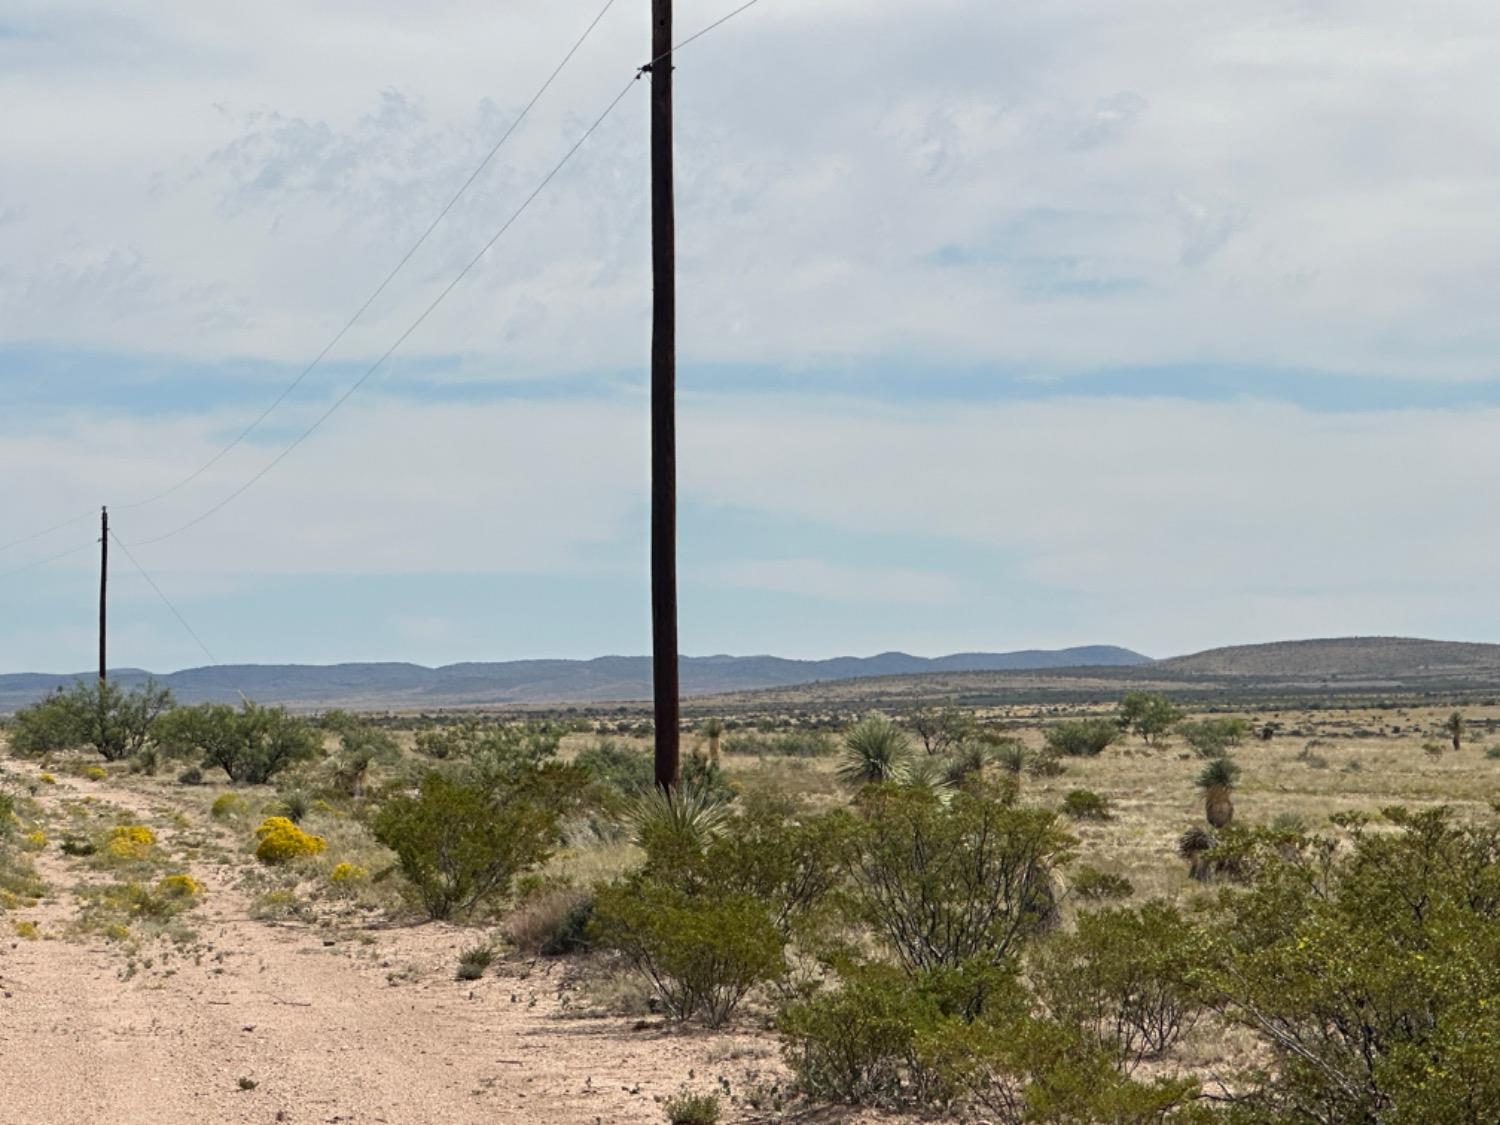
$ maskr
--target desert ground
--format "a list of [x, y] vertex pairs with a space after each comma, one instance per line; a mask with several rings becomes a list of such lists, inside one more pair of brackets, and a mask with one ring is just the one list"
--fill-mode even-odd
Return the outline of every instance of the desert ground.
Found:
[[[302, 826], [327, 840], [327, 851], [292, 865], [269, 867], [256, 861], [254, 827], [280, 807], [276, 787], [178, 783], [178, 764], [164, 764], [153, 777], [77, 750], [37, 760], [0, 757], [6, 783], [18, 796], [16, 843], [0, 886], [0, 1119], [27, 1123], [322, 1122], [662, 1122], [664, 1100], [685, 1089], [720, 1094], [726, 1121], [896, 1121], [872, 1111], [809, 1104], [793, 1091], [766, 997], [752, 997], [724, 1030], [673, 1024], [652, 1009], [645, 985], [599, 953], [547, 958], [516, 946], [506, 910], [462, 924], [424, 921], [379, 873], [392, 859], [339, 803], [315, 802]], [[1460, 752], [1436, 750], [1450, 705], [1432, 702], [1375, 708], [1333, 705], [1242, 714], [1276, 734], [1235, 751], [1243, 773], [1234, 794], [1238, 821], [1259, 824], [1290, 816], [1317, 831], [1335, 811], [1447, 804], [1463, 819], [1490, 819], [1500, 790], [1500, 761], [1485, 754], [1500, 706], [1467, 706], [1468, 742]], [[1200, 892], [1176, 851], [1177, 837], [1204, 816], [1194, 778], [1204, 763], [1170, 735], [1154, 746], [1132, 737], [1091, 758], [1069, 759], [1062, 774], [1023, 781], [1023, 802], [1056, 809], [1067, 792], [1085, 786], [1113, 803], [1113, 819], [1072, 823], [1081, 862], [1130, 880], [1135, 902], [1154, 897], [1187, 904]], [[810, 716], [766, 712], [726, 737], [723, 769], [740, 793], [777, 793], [829, 808], [850, 800], [830, 758], [767, 754], [755, 731], [794, 728]], [[576, 839], [547, 862], [545, 875], [581, 888], [631, 868], [640, 853], [622, 840]], [[1243, 1040], [1207, 1022], [1183, 1040], [1167, 1063], [1203, 1069], [1236, 1064]], [[1039, 749], [1046, 725], [1076, 712], [1048, 706], [994, 708], [971, 717]], [[107, 839], [118, 826], [145, 826], [155, 842], [134, 855], [80, 854], [70, 841]], [[177, 907], [142, 907], [130, 892], [182, 874], [197, 886]], [[489, 943], [499, 954], [476, 980], [455, 979], [462, 952]], [[565, 757], [598, 740], [598, 733], [579, 730], [563, 739]], [[608, 736], [648, 752], [646, 739], [610, 731]], [[411, 732], [397, 730], [409, 756]]]

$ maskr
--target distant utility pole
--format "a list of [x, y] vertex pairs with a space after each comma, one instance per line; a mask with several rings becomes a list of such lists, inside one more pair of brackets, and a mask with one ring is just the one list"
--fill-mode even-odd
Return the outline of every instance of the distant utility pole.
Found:
[[107, 507], [101, 507], [101, 559], [99, 605], [99, 656], [98, 673], [99, 680], [102, 686], [107, 678], [107, 658], [106, 653], [108, 557], [109, 528]]
[[652, 529], [651, 542], [655, 753], [655, 784], [666, 792], [675, 789], [679, 776], [679, 693], [676, 562], [675, 332], [675, 227], [673, 171], [672, 30], [672, 0], [652, 0], [651, 105], [651, 178], [653, 257], [653, 324], [651, 378]]

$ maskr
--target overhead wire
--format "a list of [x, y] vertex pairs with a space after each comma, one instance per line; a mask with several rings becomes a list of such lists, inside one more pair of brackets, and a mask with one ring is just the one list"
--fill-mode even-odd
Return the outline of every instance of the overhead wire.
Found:
[[[311, 436], [368, 381], [441, 304], [529, 208], [623, 100], [638, 79], [660, 61], [700, 39], [756, 5], [760, 0], [749, 0], [641, 66], [505, 222], [396, 339], [340, 396], [274, 457], [228, 495], [198, 515], [168, 532], [133, 542], [132, 546], [141, 547], [163, 542], [192, 529], [218, 513], [260, 481]], [[384, 288], [457, 201], [483, 167], [482, 163], [408, 254], [334, 340], [262, 416], [212, 460], [164, 494], [125, 508], [138, 507], [169, 495], [207, 469], [247, 436], [308, 374]], [[610, 0], [523, 112], [525, 116], [614, 3]], [[0, 578], [48, 563], [85, 549], [80, 547], [10, 572], [0, 573]], [[519, 117], [483, 163], [487, 164], [519, 122]], [[85, 517], [58, 526], [67, 526]]]
[[[211, 666], [219, 671], [228, 672], [184, 616], [166, 595], [158, 584], [135, 557], [126, 544], [112, 529], [109, 536], [120, 548], [137, 571], [206, 656]], [[231, 681], [230, 685], [243, 701], [248, 702], [248, 698], [242, 689]]]
[[[165, 490], [135, 502], [115, 505], [116, 510], [133, 510], [159, 502], [196, 480], [246, 440], [288, 397], [292, 395], [352, 329], [401, 272], [524, 122], [617, 1], [607, 0], [602, 7], [503, 133], [448, 201], [386, 276], [322, 349], [255, 419], [208, 460]], [[91, 512], [0, 545], [0, 552], [25, 544], [92, 517]]]

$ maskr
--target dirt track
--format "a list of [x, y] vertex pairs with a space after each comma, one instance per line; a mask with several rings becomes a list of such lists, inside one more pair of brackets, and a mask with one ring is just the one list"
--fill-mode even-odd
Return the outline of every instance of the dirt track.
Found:
[[[388, 929], [331, 939], [311, 926], [271, 924], [249, 918], [236, 864], [190, 867], [207, 892], [188, 918], [208, 954], [155, 956], [149, 949], [132, 975], [119, 947], [101, 937], [67, 938], [78, 905], [68, 889], [87, 876], [77, 861], [51, 847], [34, 857], [53, 894], [41, 906], [7, 915], [0, 959], [0, 1120], [7, 1125], [166, 1125], [226, 1122], [389, 1122], [401, 1125], [510, 1121], [576, 1125], [665, 1121], [658, 1099], [687, 1085], [712, 1090], [723, 1076], [735, 1091], [780, 1069], [764, 1032], [712, 1036], [653, 1026], [633, 1031], [633, 1020], [563, 1018], [564, 965], [506, 963], [475, 983], [452, 979], [460, 948], [474, 941], [474, 932], [435, 924]], [[131, 810], [171, 844], [173, 808], [164, 799], [122, 786], [64, 777], [38, 792], [42, 804], [89, 794]], [[43, 940], [12, 938], [10, 920], [37, 921]], [[727, 1120], [761, 1119], [736, 1107]]]

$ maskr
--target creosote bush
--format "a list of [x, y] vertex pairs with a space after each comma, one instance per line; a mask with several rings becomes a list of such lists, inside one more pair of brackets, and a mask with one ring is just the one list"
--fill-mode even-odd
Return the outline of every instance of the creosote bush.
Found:
[[1047, 749], [1056, 755], [1066, 757], [1095, 757], [1121, 738], [1124, 732], [1115, 721], [1108, 719], [1081, 719], [1061, 722], [1047, 728], [1044, 734]]
[[716, 1125], [721, 1120], [722, 1108], [719, 1095], [713, 1092], [697, 1093], [685, 1089], [666, 1099], [662, 1106], [669, 1125]]
[[1113, 819], [1112, 804], [1107, 798], [1091, 790], [1081, 788], [1068, 791], [1062, 805], [1062, 813], [1074, 819], [1083, 820], [1106, 821]]

